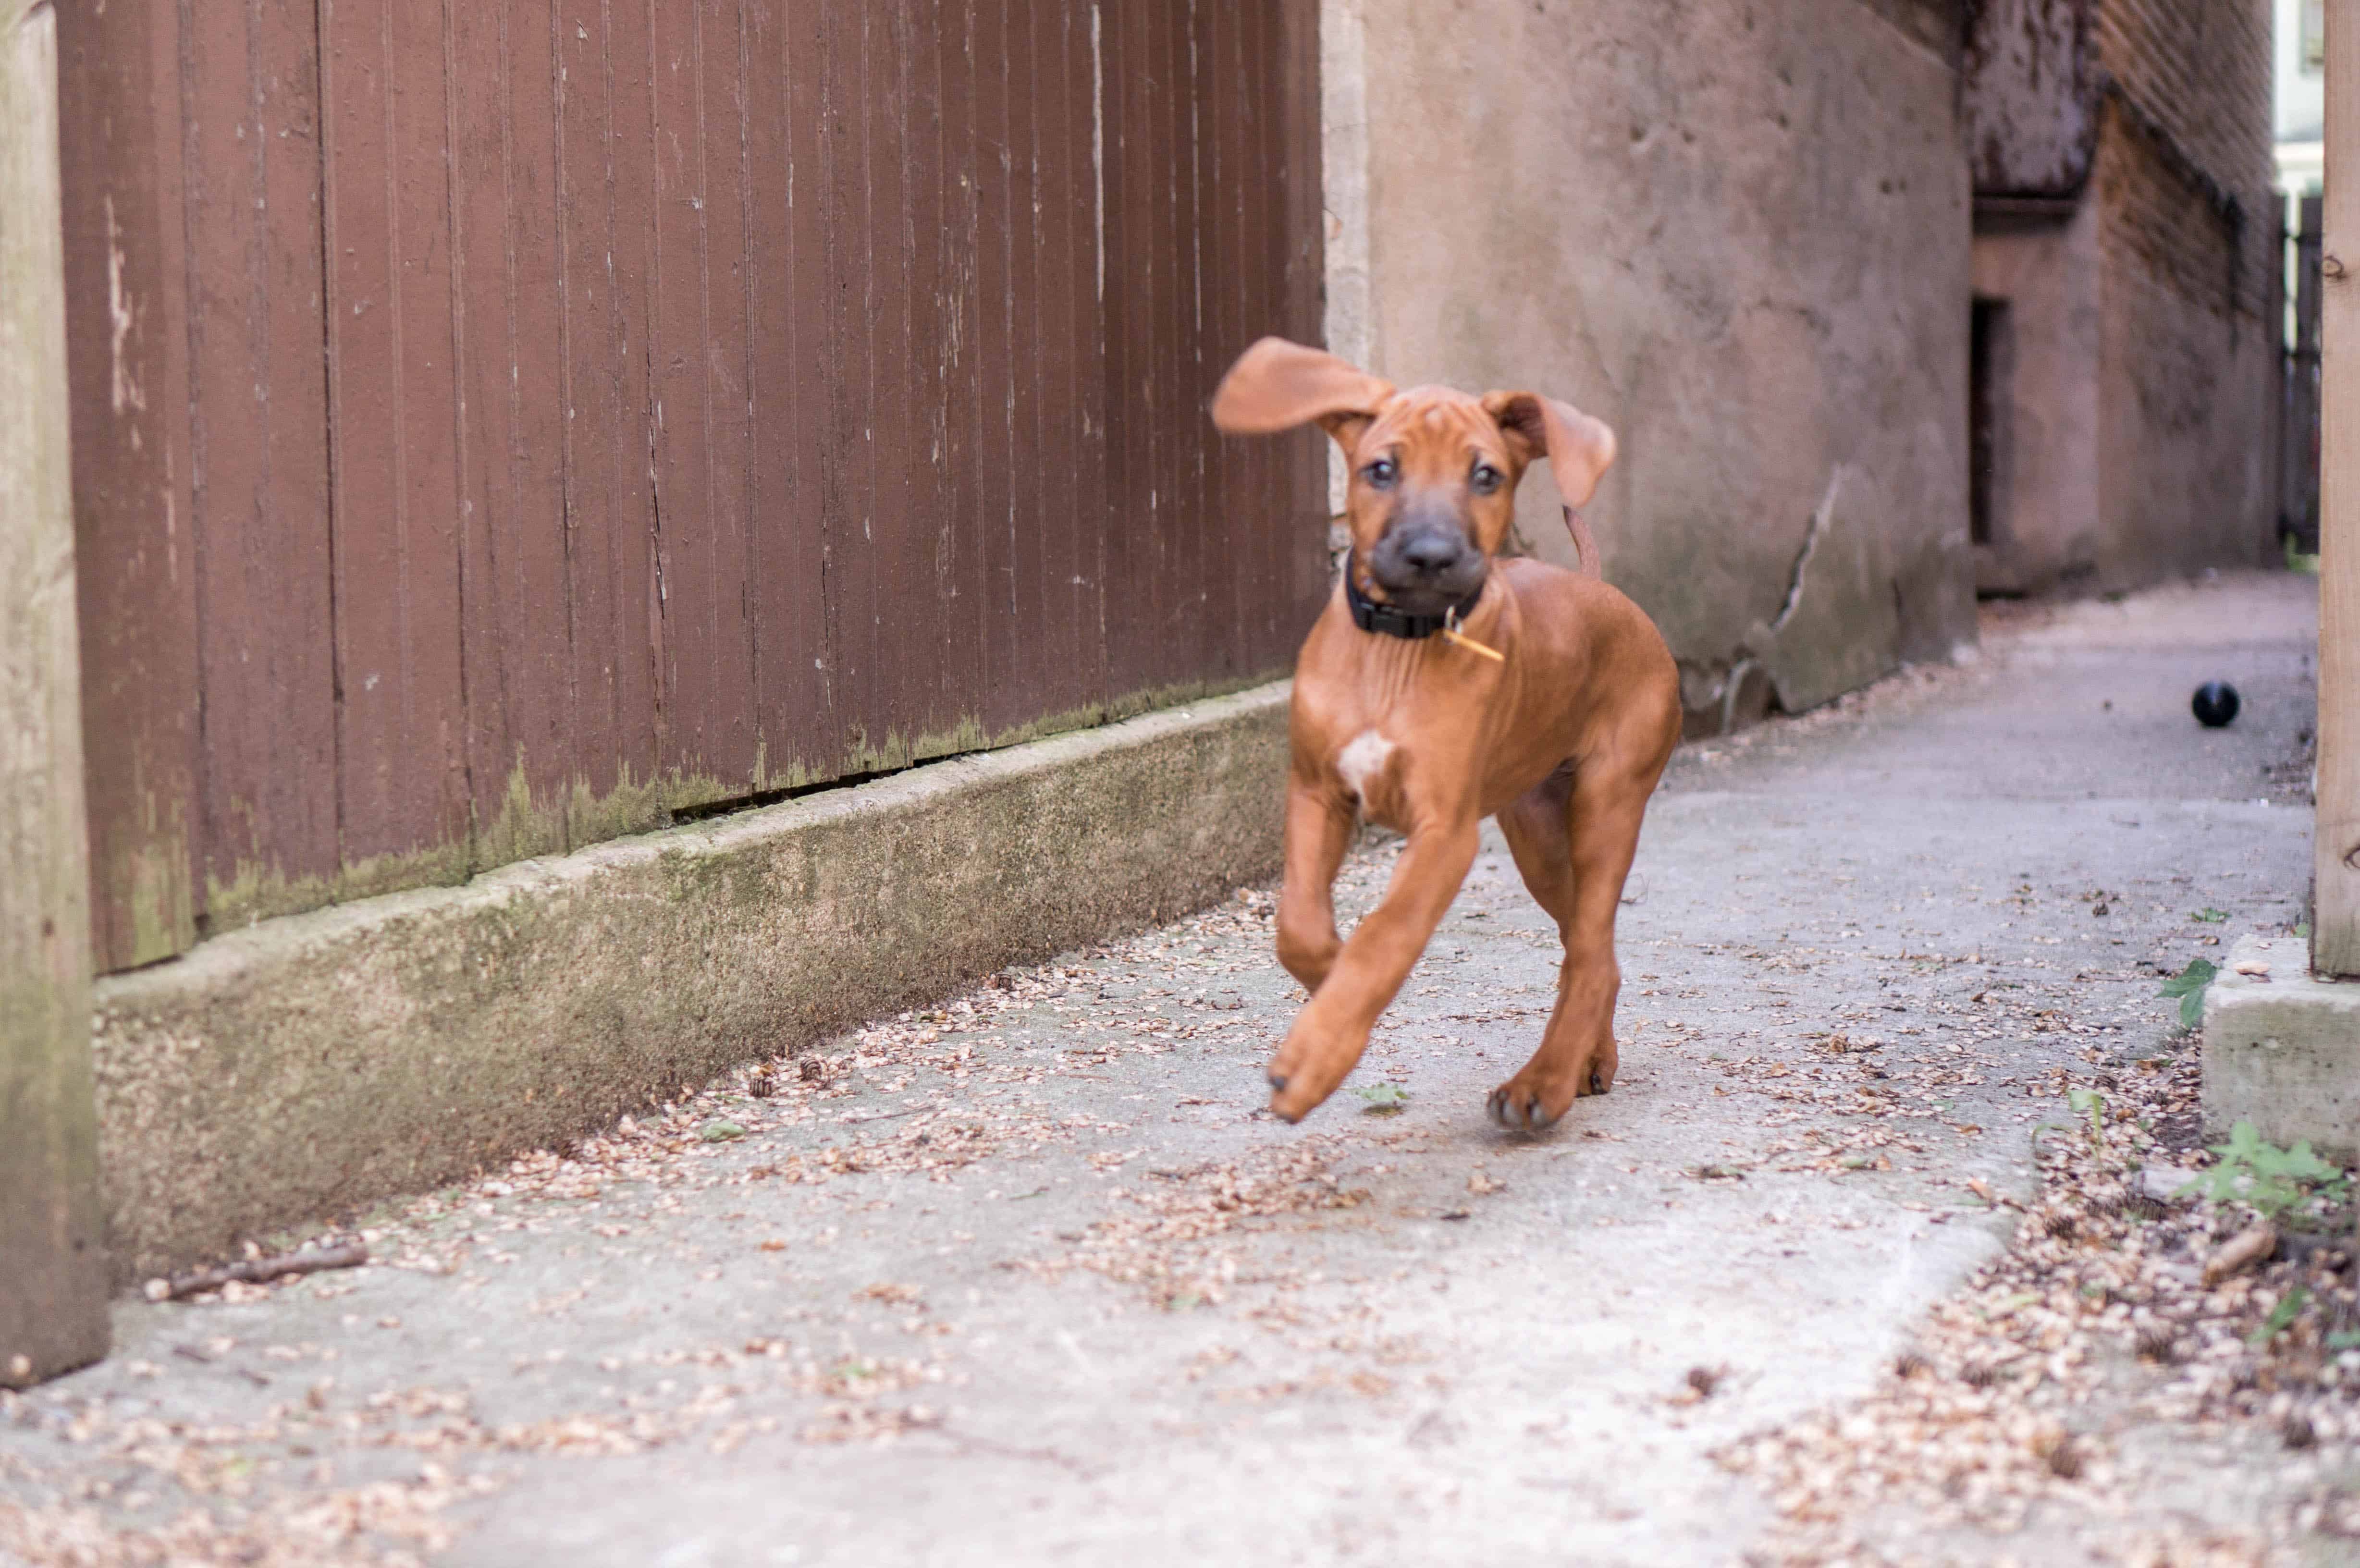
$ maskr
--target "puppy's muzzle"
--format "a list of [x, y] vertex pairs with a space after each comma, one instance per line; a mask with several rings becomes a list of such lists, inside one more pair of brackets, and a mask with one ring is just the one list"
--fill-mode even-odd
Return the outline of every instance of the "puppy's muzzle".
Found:
[[1488, 561], [1457, 523], [1410, 518], [1386, 530], [1370, 557], [1371, 574], [1391, 602], [1412, 614], [1436, 614], [1465, 599], [1483, 583]]

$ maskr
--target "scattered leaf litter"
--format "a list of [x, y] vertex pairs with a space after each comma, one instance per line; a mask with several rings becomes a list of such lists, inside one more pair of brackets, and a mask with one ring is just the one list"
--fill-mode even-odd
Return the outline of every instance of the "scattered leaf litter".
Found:
[[[2136, 1062], [2127, 1073], [2095, 1073], [2060, 1095], [2070, 1106], [2098, 1105], [2096, 1124], [2075, 1115], [2035, 1128], [2039, 1185], [2005, 1253], [1931, 1312], [1872, 1396], [1723, 1448], [1720, 1462], [1762, 1484], [1781, 1520], [1761, 1565], [1980, 1562], [1993, 1537], [2083, 1535], [2095, 1561], [2165, 1568], [2291, 1563], [2305, 1538], [2360, 1538], [2360, 1501], [2331, 1483], [2360, 1455], [2360, 1310], [2352, 1213], [2320, 1203], [2294, 1256], [2243, 1205], [2178, 1198], [2206, 1156], [2170, 1147], [2156, 1129], [2189, 1124], [2202, 1095], [2201, 1064], [2194, 1054]], [[2176, 1442], [2277, 1441], [2290, 1455], [2277, 1511], [2261, 1532], [2157, 1525], [2152, 1483], [2121, 1462], [2121, 1442], [2139, 1431], [2170, 1430]], [[2216, 1263], [2225, 1244], [2243, 1255], [2225, 1269]]]

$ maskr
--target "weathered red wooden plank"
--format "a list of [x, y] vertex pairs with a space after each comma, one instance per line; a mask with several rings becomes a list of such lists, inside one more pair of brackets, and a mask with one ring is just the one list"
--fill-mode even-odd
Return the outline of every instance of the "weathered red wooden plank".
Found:
[[658, 218], [656, 87], [658, 59], [651, 5], [608, 5], [606, 159], [607, 230], [617, 414], [610, 530], [617, 632], [612, 650], [618, 767], [624, 778], [642, 785], [657, 782], [668, 765], [665, 743], [666, 621], [661, 596], [657, 488], [656, 269]]
[[1051, 714], [1067, 713], [1098, 699], [1096, 522], [1079, 515], [1077, 474], [1083, 441], [1077, 371], [1086, 337], [1073, 332], [1072, 300], [1082, 284], [1074, 268], [1074, 231], [1088, 222], [1088, 190], [1076, 176], [1087, 161], [1087, 135], [1076, 144], [1072, 113], [1073, 74], [1069, 33], [1074, 7], [1061, 0], [1033, 0], [1029, 52], [1032, 67], [1034, 190], [1032, 224], [1036, 267], [1031, 311], [1035, 354], [1034, 474], [1032, 505], [1043, 542], [1043, 621], [1047, 637], [1047, 681], [1037, 704]]
[[503, 390], [515, 363], [510, 297], [512, 241], [507, 210], [510, 165], [509, 0], [456, 8], [450, 18], [446, 93], [450, 136], [451, 284], [453, 299], [453, 373], [457, 401], [453, 451], [459, 487], [460, 641], [465, 704], [460, 737], [469, 771], [471, 831], [483, 833], [500, 812], [500, 781], [523, 748], [510, 738], [510, 709], [499, 612], [530, 614], [508, 590], [499, 561], [521, 553], [498, 536], [519, 528], [507, 459], [517, 446], [516, 398]]
[[782, 78], [788, 91], [789, 309], [792, 358], [786, 374], [787, 420], [783, 445], [792, 463], [792, 567], [803, 593], [786, 602], [781, 616], [796, 620], [798, 680], [808, 664], [809, 720], [792, 735], [792, 754], [804, 767], [824, 771], [841, 755], [845, 700], [836, 629], [842, 583], [836, 550], [836, 469], [830, 456], [835, 422], [834, 307], [838, 281], [828, 226], [834, 205], [829, 108], [831, 32], [821, 7], [792, 5], [781, 13], [786, 56]]
[[1068, 292], [1063, 314], [1048, 314], [1049, 330], [1070, 333], [1073, 510], [1076, 519], [1076, 572], [1087, 579], [1077, 607], [1076, 659], [1083, 702], [1099, 705], [1116, 694], [1109, 690], [1108, 637], [1109, 531], [1120, 525], [1109, 502], [1107, 470], [1105, 280], [1101, 243], [1103, 211], [1098, 140], [1099, 14], [1096, 6], [1068, 5], [1065, 16], [1065, 137], [1066, 149]]
[[796, 179], [795, 99], [808, 91], [796, 76], [806, 52], [794, 38], [788, 8], [771, 0], [748, 0], [745, 10], [748, 143], [750, 442], [748, 604], [752, 641], [756, 744], [770, 778], [792, 777], [824, 731], [820, 578], [811, 549], [816, 531], [799, 478], [803, 437], [797, 427], [803, 402], [797, 290], [808, 258], [798, 252], [795, 222]]
[[1043, 540], [1043, 619], [1051, 631], [1046, 684], [1038, 704], [1053, 715], [1068, 713], [1097, 700], [1096, 528], [1078, 515], [1076, 470], [1081, 440], [1077, 368], [1082, 341], [1070, 334], [1070, 303], [1079, 281], [1074, 271], [1072, 229], [1087, 219], [1087, 190], [1076, 180], [1076, 166], [1087, 162], [1087, 140], [1076, 146], [1071, 136], [1072, 82], [1066, 37], [1073, 7], [1063, 0], [1032, 0], [1035, 282], [1029, 313], [1035, 349], [1035, 444], [1034, 506]]
[[871, 554], [874, 477], [868, 435], [873, 368], [868, 327], [874, 312], [865, 120], [867, 19], [828, 7], [824, 12], [822, 43], [822, 228], [828, 269], [826, 350], [820, 369], [828, 401], [821, 451], [828, 607], [829, 665], [837, 729], [830, 735], [825, 766], [833, 772], [868, 747], [878, 703], [869, 635], [877, 615]]
[[1175, 572], [1196, 603], [1185, 624], [1175, 627], [1175, 652], [1195, 666], [1187, 680], [1219, 680], [1233, 672], [1228, 647], [1232, 561], [1207, 539], [1216, 522], [1207, 488], [1207, 454], [1209, 427], [1201, 412], [1211, 388], [1205, 365], [1203, 245], [1199, 153], [1203, 86], [1195, 20], [1198, 6], [1193, 3], [1168, 7], [1165, 23], [1171, 44], [1170, 91], [1164, 95], [1173, 226], [1172, 377], [1165, 389], [1168, 425], [1174, 435], [1174, 486], [1180, 559]]
[[401, 857], [378, 867], [393, 881], [447, 879], [465, 873], [468, 796], [463, 748], [454, 424], [443, 49], [439, 15], [382, 0], [324, 0], [323, 120], [328, 136], [329, 355], [339, 691], [340, 851], [348, 869], [380, 856]]
[[991, 671], [988, 664], [987, 623], [989, 611], [978, 453], [981, 438], [979, 234], [981, 159], [978, 154], [978, 0], [939, 0], [936, 15], [943, 36], [937, 71], [941, 99], [938, 169], [943, 192], [941, 282], [944, 330], [940, 358], [943, 516], [934, 554], [944, 666], [953, 674], [962, 716], [986, 714]]
[[701, 775], [716, 738], [706, 732], [709, 710], [701, 699], [714, 652], [704, 549], [711, 538], [709, 475], [702, 463], [710, 425], [703, 280], [705, 237], [701, 96], [698, 81], [697, 0], [655, 0], [651, 6], [653, 209], [650, 314], [646, 327], [655, 417], [651, 447], [658, 653], [658, 734], [661, 766]]
[[1041, 299], [1039, 214], [1038, 61], [1032, 37], [1035, 0], [1007, 0], [1008, 343], [1011, 401], [1008, 412], [1011, 598], [1019, 623], [1013, 687], [1002, 694], [1002, 724], [1013, 724], [1054, 707], [1061, 637], [1052, 604], [1051, 579], [1057, 568], [1057, 553], [1051, 541], [1060, 524], [1044, 507], [1044, 455], [1040, 432], [1043, 336], [1037, 314]]
[[[1237, 93], [1233, 50], [1238, 22], [1223, 6], [1192, 5], [1192, 46], [1196, 52], [1197, 85], [1196, 99], [1199, 299], [1198, 365], [1189, 415], [1199, 430], [1210, 428], [1204, 412], [1208, 369], [1214, 384], [1241, 348], [1241, 308], [1230, 257], [1236, 235], [1234, 132], [1228, 122]], [[1222, 675], [1229, 679], [1252, 667], [1249, 606], [1266, 591], [1258, 585], [1273, 556], [1268, 539], [1231, 520], [1240, 514], [1237, 444], [1213, 434], [1202, 436], [1205, 494], [1221, 583], [1217, 610]]]
[[[1279, 210], [1274, 197], [1284, 179], [1283, 149], [1272, 133], [1273, 122], [1266, 113], [1274, 86], [1275, 17], [1266, 12], [1241, 18], [1240, 92], [1236, 107], [1241, 165], [1261, 171], [1256, 179], [1238, 181], [1242, 234], [1237, 278], [1253, 335], [1289, 332], [1284, 295], [1275, 278], [1282, 238], [1276, 232]], [[1284, 492], [1290, 462], [1284, 436], [1242, 443], [1247, 488], [1240, 499], [1260, 517], [1276, 545], [1298, 524], [1285, 507]], [[1262, 596], [1265, 614], [1279, 577], [1274, 572], [1265, 577]]]
[[[1251, 71], [1254, 27], [1247, 19], [1224, 12], [1216, 22], [1225, 67], [1214, 103], [1224, 125], [1217, 139], [1222, 171], [1216, 192], [1221, 237], [1216, 271], [1222, 280], [1223, 321], [1215, 360], [1224, 365], [1265, 332], [1287, 332], [1251, 286], [1255, 238], [1247, 170], [1261, 170], [1251, 126], [1240, 119], [1241, 103], [1254, 91]], [[1270, 497], [1270, 480], [1285, 461], [1273, 442], [1222, 441], [1213, 439], [1224, 474], [1222, 506], [1230, 511], [1250, 507], [1264, 525], [1251, 540], [1237, 539], [1246, 571], [1238, 596], [1238, 648], [1241, 670], [1258, 674], [1290, 663], [1304, 626], [1288, 626], [1273, 643], [1273, 630], [1280, 619], [1272, 606], [1286, 597], [1284, 563], [1302, 542], [1285, 537], [1291, 521], [1277, 512]], [[1325, 550], [1325, 517], [1314, 523], [1310, 549]]]
[[[1233, 16], [1235, 48], [1234, 96], [1225, 107], [1232, 160], [1240, 176], [1229, 182], [1235, 234], [1229, 268], [1241, 319], [1240, 341], [1231, 346], [1235, 353], [1265, 332], [1289, 336], [1279, 292], [1273, 287], [1266, 261], [1271, 152], [1261, 135], [1262, 121], [1257, 110], [1269, 90], [1267, 76], [1269, 28], [1267, 16]], [[1291, 521], [1279, 502], [1287, 462], [1281, 439], [1229, 443], [1238, 479], [1231, 504], [1263, 520], [1256, 554], [1262, 566], [1251, 611], [1257, 631], [1266, 639], [1278, 617], [1273, 611], [1290, 546]], [[1279, 657], [1291, 662], [1292, 645]]]
[[443, 879], [465, 873], [468, 794], [461, 740], [456, 477], [452, 457], [455, 414], [449, 355], [452, 336], [442, 49], [439, 17], [383, 0], [324, 0], [322, 101], [327, 155], [325, 232], [329, 256], [329, 394], [333, 430], [332, 490], [339, 689], [340, 849], [348, 869], [379, 856], [400, 857], [374, 867], [394, 880]]
[[[1284, 281], [1290, 335], [1302, 342], [1324, 341], [1324, 233], [1317, 10], [1300, 0], [1277, 8], [1289, 70], [1276, 84], [1272, 109], [1284, 125], [1285, 246]], [[1306, 430], [1290, 438], [1289, 515], [1301, 520], [1279, 535], [1286, 549], [1282, 570], [1271, 581], [1286, 588], [1261, 661], [1265, 668], [1291, 659], [1295, 644], [1327, 597], [1329, 577], [1325, 547], [1327, 442], [1320, 431]]]
[[1142, 598], [1157, 556], [1145, 506], [1151, 486], [1146, 474], [1146, 430], [1133, 414], [1138, 382], [1145, 370], [1137, 321], [1143, 308], [1143, 201], [1132, 196], [1142, 181], [1131, 122], [1141, 94], [1134, 82], [1133, 18], [1142, 9], [1135, 0], [1106, 0], [1101, 5], [1100, 79], [1106, 274], [1104, 297], [1105, 394], [1109, 435], [1110, 558], [1107, 584], [1110, 689], [1117, 698], [1137, 692], [1153, 680], [1152, 627], [1142, 627], [1142, 615], [1153, 614]]
[[552, 173], [560, 374], [559, 468], [561, 472], [566, 629], [564, 740], [565, 828], [569, 847], [590, 828], [591, 802], [610, 797], [619, 774], [615, 701], [619, 619], [614, 555], [617, 476], [628, 465], [616, 436], [621, 418], [612, 257], [608, 138], [613, 60], [602, 0], [554, 0], [552, 9], [555, 61]]
[[1142, 585], [1142, 628], [1153, 651], [1150, 685], [1169, 686], [1193, 667], [1188, 630], [1196, 606], [1181, 571], [1181, 521], [1176, 506], [1174, 448], [1178, 437], [1167, 397], [1175, 376], [1172, 327], [1176, 274], [1169, 136], [1171, 86], [1167, 6], [1150, 4], [1134, 14], [1136, 94], [1131, 133], [1138, 173], [1134, 187], [1142, 234], [1142, 288], [1136, 321], [1143, 360], [1130, 414], [1145, 434], [1146, 495], [1142, 517], [1153, 549], [1150, 581]]
[[978, 713], [987, 731], [1004, 729], [1024, 707], [1027, 637], [1015, 564], [1011, 344], [1011, 261], [1012, 228], [1009, 0], [978, 0], [974, 16], [976, 183], [976, 429], [973, 456], [982, 585], [980, 602], [985, 684]]
[[872, 708], [867, 716], [868, 743], [891, 761], [904, 760], [931, 706], [932, 651], [927, 639], [906, 637], [903, 623], [912, 584], [923, 583], [913, 568], [912, 464], [910, 246], [906, 203], [907, 11], [901, 0], [883, 0], [863, 6], [862, 83], [858, 131], [867, 156], [866, 224], [870, 238], [865, 351], [868, 376], [867, 413], [860, 434], [869, 479], [864, 504], [864, 561], [873, 599], [856, 642], [869, 670]]
[[1129, 41], [1131, 0], [1107, 0], [1098, 10], [1099, 36], [1095, 72], [1099, 96], [1098, 144], [1102, 189], [1104, 417], [1109, 432], [1106, 461], [1107, 562], [1104, 572], [1109, 694], [1120, 698], [1145, 687], [1153, 659], [1150, 633], [1141, 628], [1142, 581], [1153, 572], [1153, 550], [1143, 513], [1143, 432], [1131, 416], [1140, 362], [1134, 327], [1140, 280], [1132, 144], [1129, 123], [1132, 97]]
[[943, 143], [941, 72], [961, 41], [945, 38], [943, 0], [904, 0], [901, 7], [904, 192], [901, 220], [906, 236], [908, 324], [903, 381], [907, 398], [907, 448], [901, 463], [904, 519], [898, 639], [923, 666], [912, 735], [934, 753], [960, 746], [959, 723], [975, 713], [973, 672], [950, 657], [949, 557], [951, 539], [950, 476], [944, 464], [950, 316], [945, 302], [947, 178]]
[[1151, 322], [1155, 372], [1152, 387], [1159, 531], [1166, 584], [1163, 643], [1165, 681], [1192, 680], [1205, 636], [1198, 527], [1191, 489], [1196, 421], [1184, 407], [1194, 304], [1186, 136], [1190, 113], [1185, 4], [1156, 6], [1148, 30], [1153, 90], [1147, 103], [1153, 183], [1153, 217], [1160, 285]]
[[702, 0], [697, 17], [703, 244], [701, 281], [706, 421], [704, 456], [709, 533], [700, 543], [695, 619], [704, 631], [705, 672], [695, 695], [706, 735], [705, 768], [727, 789], [742, 789], [763, 785], [755, 724], [753, 624], [746, 588], [753, 570], [750, 531], [750, 362], [748, 185], [744, 18], [740, 0]]
[[498, 0], [452, 9], [453, 282], [459, 310], [454, 338], [459, 398], [456, 452], [463, 495], [460, 518], [466, 746], [478, 867], [565, 847], [563, 807], [573, 772], [564, 420], [566, 324], [556, 208], [556, 64], [550, 0]]
[[[573, 662], [570, 629], [571, 570], [565, 512], [566, 474], [565, 264], [554, 218], [557, 198], [558, 55], [553, 0], [504, 0], [508, 8], [507, 93], [514, 118], [506, 129], [503, 213], [507, 386], [485, 389], [509, 398], [509, 446], [501, 455], [514, 534], [494, 518], [487, 528], [498, 581], [508, 756], [485, 757], [475, 768], [478, 812], [488, 828], [506, 826], [508, 837], [479, 845], [478, 865], [497, 864], [514, 854], [567, 847], [563, 807], [573, 780]], [[519, 810], [530, 810], [530, 822], [517, 822]]]
[[1164, 660], [1158, 681], [1167, 684], [1189, 680], [1198, 664], [1203, 634], [1195, 516], [1190, 512], [1185, 477], [1195, 420], [1181, 416], [1178, 406], [1185, 354], [1185, 322], [1189, 305], [1188, 240], [1182, 202], [1183, 158], [1179, 138], [1186, 113], [1185, 54], [1178, 37], [1178, 5], [1157, 5], [1148, 27], [1151, 82], [1148, 130], [1153, 163], [1153, 240], [1161, 282], [1151, 320], [1154, 375], [1148, 394], [1155, 453], [1155, 506], [1165, 594], [1158, 639]]
[[177, 27], [169, 7], [64, 5], [57, 16], [71, 424], [94, 966], [104, 973], [180, 953], [194, 940], [193, 836], [197, 831], [198, 649], [189, 501], [190, 449]]
[[206, 883], [204, 928], [215, 931], [285, 906], [290, 879], [333, 877], [338, 868], [334, 779], [335, 703], [326, 485], [328, 429], [324, 371], [316, 10], [278, 0], [252, 0], [190, 31], [181, 52], [181, 90], [186, 110], [183, 226], [192, 252], [185, 331], [191, 349], [191, 504], [187, 525], [195, 563], [202, 706], [202, 824], [197, 871]]

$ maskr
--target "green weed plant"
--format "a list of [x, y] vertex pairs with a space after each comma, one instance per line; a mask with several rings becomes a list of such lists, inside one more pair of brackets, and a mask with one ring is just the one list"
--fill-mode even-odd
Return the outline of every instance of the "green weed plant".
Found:
[[2225, 1144], [2211, 1147], [2217, 1162], [2180, 1191], [2181, 1196], [2195, 1194], [2213, 1203], [2242, 1202], [2275, 1221], [2315, 1197], [2340, 1203], [2348, 1193], [2349, 1184], [2343, 1169], [2317, 1156], [2306, 1140], [2284, 1150], [2262, 1139], [2250, 1121], [2239, 1121]]
[[2182, 1029], [2194, 1030], [2202, 1021], [2204, 991], [2217, 975], [2217, 967], [2209, 960], [2200, 957], [2191, 960], [2180, 974], [2165, 981], [2159, 994], [2167, 997], [2177, 997], [2180, 1003], [2180, 1015]]

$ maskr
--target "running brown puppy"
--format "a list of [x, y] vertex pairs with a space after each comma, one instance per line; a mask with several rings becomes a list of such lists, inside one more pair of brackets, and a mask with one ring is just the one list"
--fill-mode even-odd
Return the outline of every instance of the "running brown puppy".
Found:
[[[1276, 922], [1280, 962], [1312, 993], [1270, 1067], [1273, 1111], [1295, 1122], [1340, 1085], [1452, 901], [1475, 857], [1481, 818], [1496, 815], [1528, 890], [1557, 922], [1565, 948], [1557, 1004], [1537, 1051], [1489, 1097], [1492, 1117], [1512, 1129], [1547, 1127], [1582, 1094], [1607, 1092], [1617, 1072], [1615, 917], [1648, 800], [1681, 733], [1677, 669], [1661, 636], [1639, 607], [1599, 579], [1595, 545], [1573, 516], [1615, 456], [1615, 436], [1603, 423], [1531, 392], [1464, 393], [1433, 386], [1402, 391], [1317, 350], [1266, 338], [1246, 352], [1225, 377], [1211, 405], [1216, 425], [1228, 433], [1270, 433], [1317, 420], [1349, 461], [1351, 553], [1342, 583], [1310, 633], [1298, 661], [1293, 696], [1284, 887]], [[1519, 478], [1541, 456], [1548, 457], [1581, 553], [1583, 574], [1524, 559], [1500, 559]], [[1360, 812], [1408, 839], [1382, 902], [1339, 942], [1330, 892]]]

